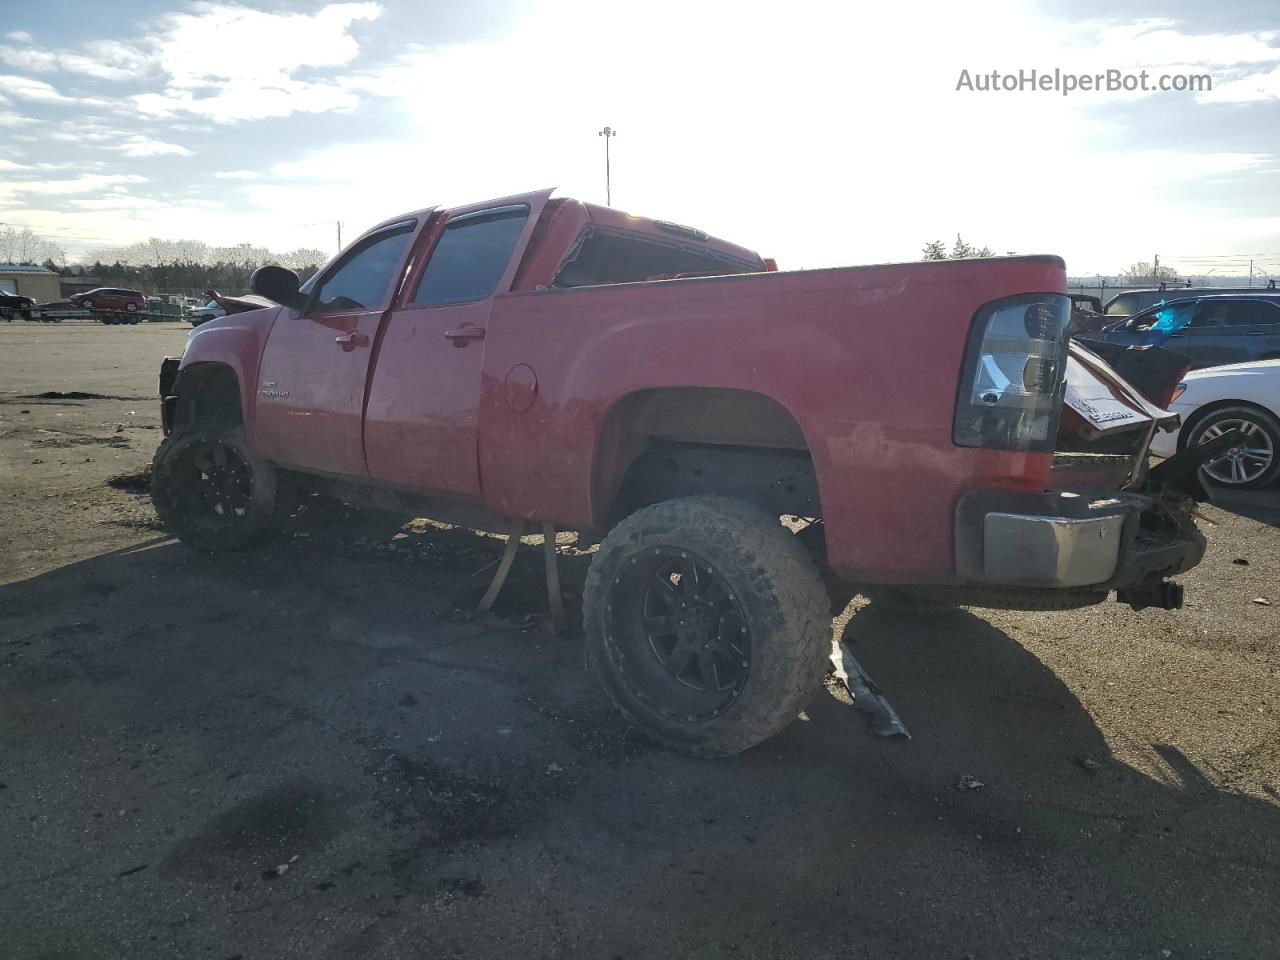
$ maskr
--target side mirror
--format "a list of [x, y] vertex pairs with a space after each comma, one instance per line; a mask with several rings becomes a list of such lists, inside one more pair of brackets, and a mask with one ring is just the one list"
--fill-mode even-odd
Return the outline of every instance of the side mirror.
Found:
[[299, 291], [299, 280], [295, 272], [274, 264], [257, 268], [251, 276], [250, 285], [253, 292], [271, 301], [293, 309], [300, 310], [304, 308], [308, 298]]

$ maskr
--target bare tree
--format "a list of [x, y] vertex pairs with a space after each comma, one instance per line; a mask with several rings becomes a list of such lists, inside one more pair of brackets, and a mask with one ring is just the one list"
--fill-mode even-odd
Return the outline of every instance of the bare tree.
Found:
[[33, 265], [46, 261], [65, 262], [65, 251], [55, 243], [35, 233], [29, 228], [17, 229], [11, 226], [5, 226], [0, 232], [0, 262], [16, 264]]
[[1122, 276], [1129, 282], [1155, 285], [1161, 282], [1177, 281], [1178, 277], [1176, 270], [1165, 266], [1156, 267], [1150, 262], [1140, 261], [1134, 263], [1123, 272]]

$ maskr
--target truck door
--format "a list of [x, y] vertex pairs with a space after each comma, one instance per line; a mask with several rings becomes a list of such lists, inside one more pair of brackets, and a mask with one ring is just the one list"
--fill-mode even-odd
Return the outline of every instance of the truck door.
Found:
[[418, 225], [416, 220], [407, 220], [375, 232], [353, 245], [312, 287], [309, 303], [302, 314], [285, 310], [273, 325], [262, 359], [255, 401], [255, 446], [266, 457], [284, 465], [333, 474], [358, 477], [366, 473], [361, 433], [364, 395], [374, 339], [403, 271], [411, 240]]
[[432, 252], [409, 278], [399, 303], [386, 317], [366, 409], [364, 439], [371, 478], [419, 491], [478, 501], [480, 497], [477, 444], [479, 399], [487, 322], [495, 294], [508, 291], [525, 248], [550, 191], [454, 210], [434, 224], [423, 245]]

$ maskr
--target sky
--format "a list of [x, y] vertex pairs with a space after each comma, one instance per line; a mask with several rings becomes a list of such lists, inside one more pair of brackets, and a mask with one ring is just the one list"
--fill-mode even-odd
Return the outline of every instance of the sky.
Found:
[[[0, 35], [0, 223], [29, 227], [65, 247], [69, 259], [154, 236], [334, 250], [339, 220], [346, 239], [397, 213], [434, 204], [461, 204], [555, 185], [558, 195], [605, 201], [603, 125], [619, 131], [611, 142], [613, 205], [632, 213], [687, 223], [777, 258], [783, 269], [917, 259], [925, 241], [955, 237], [1002, 252], [1060, 254], [1073, 275], [1112, 274], [1154, 255], [1192, 275], [1240, 273], [1280, 274], [1280, 29], [1274, 1], [996, 0], [979, 4], [909, 0], [771, 3], [669, 0], [614, 5], [603, 0], [420, 0], [181, 2], [177, 0], [47, 1], [8, 6]], [[1031, 70], [1088, 75], [1108, 71], [1209, 75], [1213, 89], [1200, 92], [964, 89], [960, 78]]]

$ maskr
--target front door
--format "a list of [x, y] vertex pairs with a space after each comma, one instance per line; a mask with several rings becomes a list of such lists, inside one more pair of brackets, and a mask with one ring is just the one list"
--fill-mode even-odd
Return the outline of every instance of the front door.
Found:
[[435, 223], [423, 246], [432, 253], [408, 280], [401, 300], [386, 318], [367, 406], [364, 437], [370, 477], [400, 487], [468, 500], [480, 499], [477, 441], [479, 400], [487, 323], [495, 294], [509, 290], [522, 254], [549, 192], [451, 211], [448, 219]]
[[256, 392], [255, 445], [262, 455], [283, 465], [332, 474], [359, 477], [366, 473], [361, 431], [364, 395], [373, 345], [402, 270], [417, 222], [407, 221], [376, 232], [356, 243], [318, 282], [302, 315], [285, 310], [274, 324], [263, 355]]

